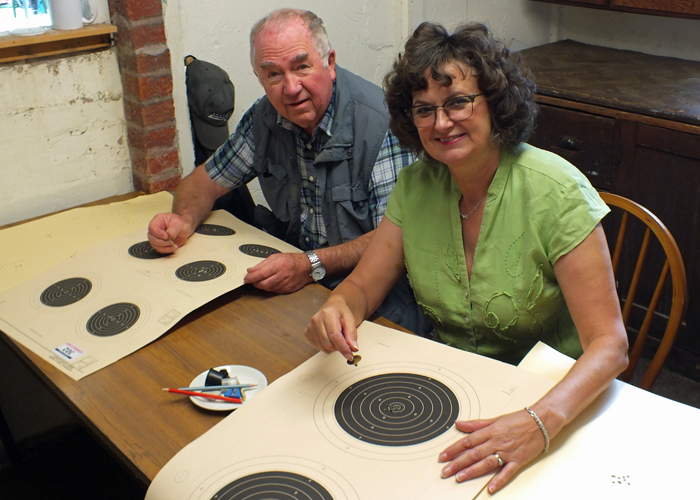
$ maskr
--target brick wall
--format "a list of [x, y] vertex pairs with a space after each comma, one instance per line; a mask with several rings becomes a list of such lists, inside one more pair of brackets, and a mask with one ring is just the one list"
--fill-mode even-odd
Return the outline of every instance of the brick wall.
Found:
[[129, 146], [135, 190], [153, 193], [166, 189], [174, 189], [180, 181], [180, 162], [177, 140], [170, 55], [167, 45], [161, 0], [109, 0], [112, 23], [118, 27], [116, 38], [120, 70], [122, 79]]

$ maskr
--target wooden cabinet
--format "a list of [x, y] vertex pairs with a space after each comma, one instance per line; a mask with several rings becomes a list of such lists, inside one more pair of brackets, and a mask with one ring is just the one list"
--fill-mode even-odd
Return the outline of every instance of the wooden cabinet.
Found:
[[[566, 40], [522, 51], [525, 66], [532, 71], [538, 87], [537, 98], [540, 108], [536, 131], [529, 143], [550, 150], [567, 159], [583, 171], [596, 188], [613, 192], [637, 201], [655, 213], [669, 229], [678, 243], [685, 263], [688, 281], [689, 302], [685, 321], [679, 333], [669, 364], [689, 377], [700, 379], [700, 83], [700, 63], [587, 45]], [[660, 308], [670, 305], [670, 286]], [[653, 260], [661, 260], [661, 254], [649, 256]], [[662, 323], [655, 334], [660, 336]]]
[[608, 10], [630, 12], [643, 14], [685, 18], [700, 19], [700, 0], [534, 0], [543, 2], [582, 7], [589, 7]]

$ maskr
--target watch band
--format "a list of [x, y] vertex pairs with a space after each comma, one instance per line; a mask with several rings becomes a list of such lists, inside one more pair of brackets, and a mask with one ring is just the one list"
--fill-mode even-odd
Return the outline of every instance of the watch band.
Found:
[[318, 281], [324, 278], [326, 274], [326, 270], [324, 266], [315, 252], [311, 251], [305, 251], [306, 254], [311, 264], [311, 268], [310, 275], [314, 281]]

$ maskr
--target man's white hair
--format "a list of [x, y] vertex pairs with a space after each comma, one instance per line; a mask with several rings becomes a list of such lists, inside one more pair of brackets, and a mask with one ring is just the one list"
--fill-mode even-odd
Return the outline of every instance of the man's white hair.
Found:
[[251, 30], [250, 37], [250, 60], [254, 70], [257, 75], [257, 70], [255, 64], [255, 39], [260, 32], [266, 27], [274, 25], [279, 33], [282, 31], [293, 21], [299, 19], [306, 25], [312, 37], [314, 45], [319, 55], [323, 61], [324, 67], [328, 67], [329, 63], [329, 54], [331, 50], [331, 46], [322, 20], [314, 12], [287, 8], [277, 10], [272, 12], [257, 22]]

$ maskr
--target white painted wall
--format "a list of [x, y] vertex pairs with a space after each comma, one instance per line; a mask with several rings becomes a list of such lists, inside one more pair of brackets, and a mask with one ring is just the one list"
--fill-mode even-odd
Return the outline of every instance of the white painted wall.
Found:
[[[594, 44], [700, 61], [700, 21], [610, 12], [559, 6], [526, 0], [301, 0], [294, 2], [274, 0], [251, 2], [212, 0], [197, 3], [190, 0], [163, 0], [168, 41], [172, 55], [175, 106], [183, 174], [188, 174], [195, 166], [186, 98], [184, 57], [189, 54], [222, 66], [230, 75], [237, 89], [236, 110], [229, 124], [232, 131], [244, 111], [263, 93], [249, 66], [248, 32], [254, 22], [273, 9], [290, 6], [311, 9], [324, 19], [339, 64], [379, 84], [409, 32], [423, 20], [438, 21], [450, 27], [465, 19], [485, 22], [514, 49], [568, 38]], [[132, 190], [120, 80], [114, 49], [100, 53], [34, 62], [0, 65], [0, 225]], [[98, 22], [109, 22], [107, 0], [98, 0]]]
[[[462, 0], [467, 6], [468, 19], [484, 22], [509, 44], [514, 38], [526, 46], [534, 46], [565, 39], [570, 39], [591, 44], [677, 58], [700, 61], [700, 20], [694, 20], [608, 11], [543, 3], [530, 0]], [[440, 4], [442, 0], [421, 0], [426, 3]]]
[[[126, 136], [121, 84], [115, 48], [106, 51], [60, 58], [0, 65], [0, 207], [0, 225], [17, 221], [133, 190]], [[97, 0], [99, 12], [97, 22], [109, 22], [107, 0]]]
[[[700, 61], [700, 20], [681, 19], [628, 13], [606, 12], [575, 7], [555, 8], [559, 26], [558, 39], [571, 39], [587, 43], [621, 49], [637, 51], [650, 54]], [[651, 67], [650, 72], [655, 70]]]

